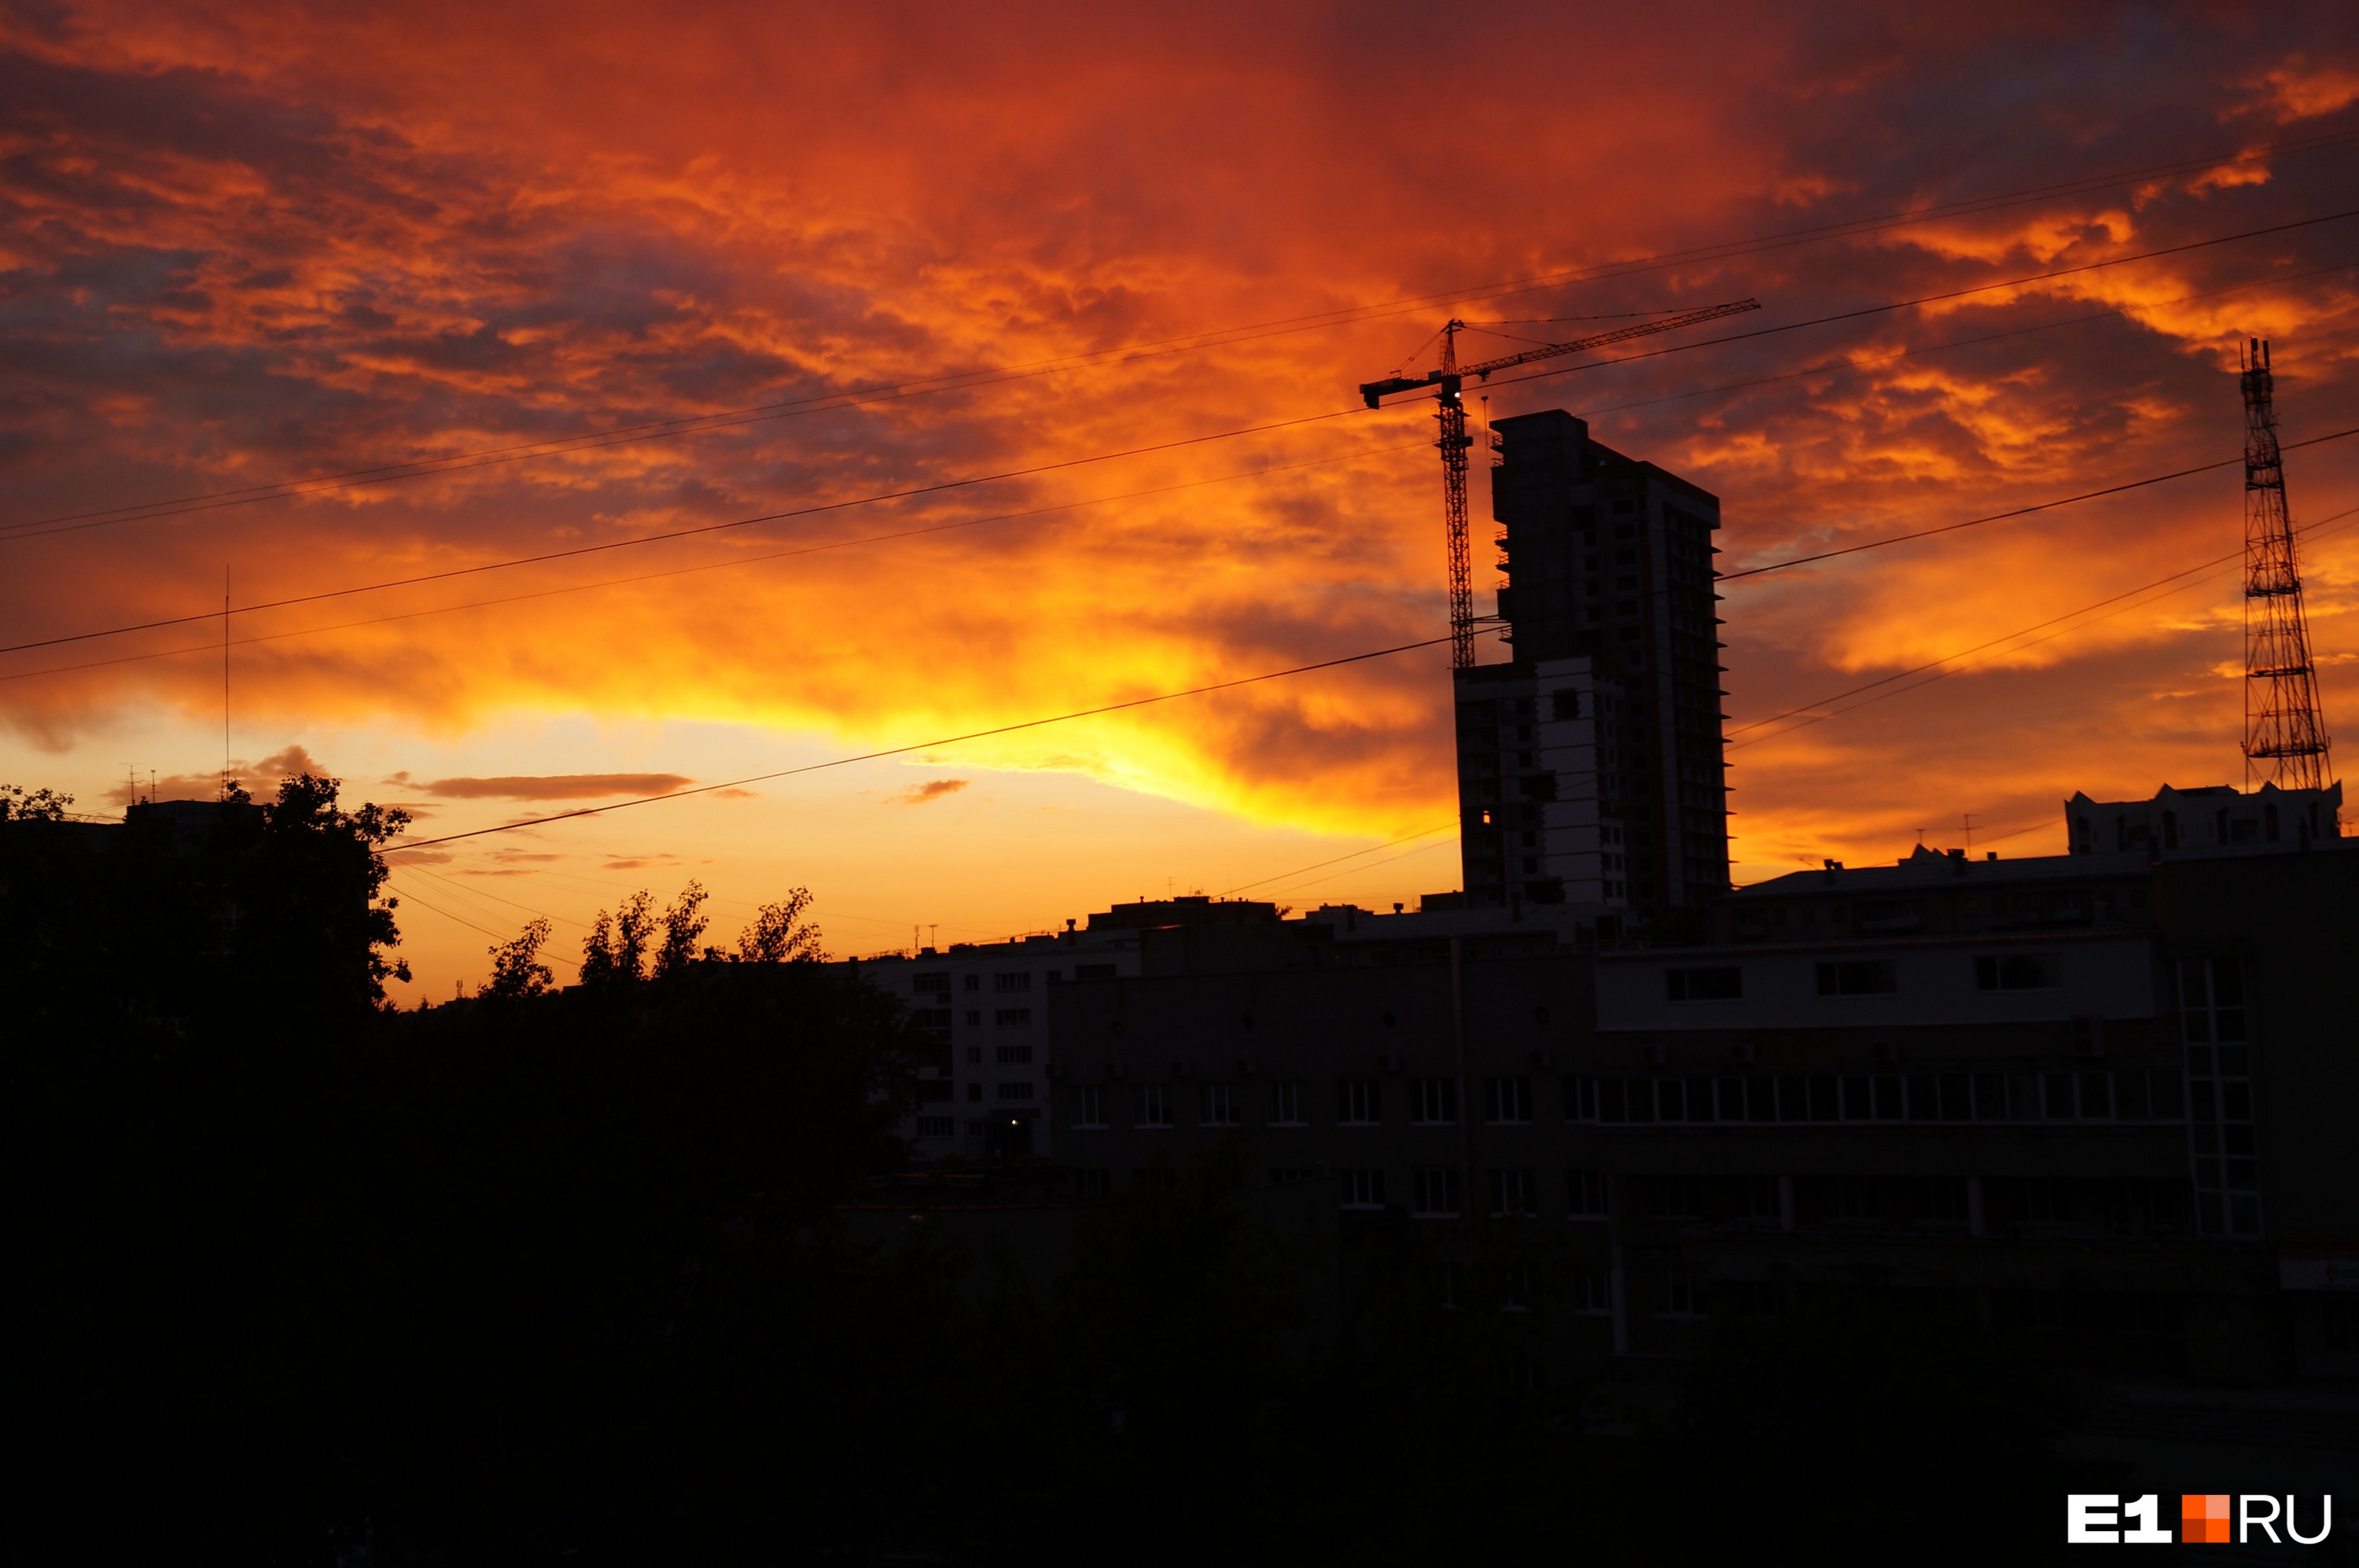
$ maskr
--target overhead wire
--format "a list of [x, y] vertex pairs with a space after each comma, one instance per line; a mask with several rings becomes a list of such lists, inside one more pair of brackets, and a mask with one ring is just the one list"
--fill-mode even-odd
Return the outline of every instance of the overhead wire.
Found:
[[1233, 887], [1215, 896], [1224, 898], [1276, 881], [1320, 869], [1456, 828], [1459, 822], [1454, 819], [1426, 829], [1342, 855]]
[[[1344, 463], [1424, 448], [1430, 443], [1422, 441], [1363, 450], [1323, 458], [1300, 460], [1196, 480], [913, 528], [835, 540], [691, 565], [332, 624], [234, 638], [228, 646], [244, 647], [531, 601], [763, 563], [841, 550], [1058, 514], [1093, 506], [1147, 497], [1278, 473]], [[217, 639], [202, 644], [0, 675], [0, 683], [192, 654], [217, 654], [224, 645]]]
[[1899, 360], [2082, 324], [2135, 316], [2137, 312], [2352, 270], [2359, 266], [2358, 260], [2292, 274], [2274, 276], [2162, 300], [2147, 302], [1873, 354], [1828, 360], [1795, 370], [1726, 384], [1619, 403], [1596, 405], [1574, 411], [1584, 418], [1739, 391], [1786, 381], [1858, 369]]
[[[761, 514], [744, 518], [423, 573], [375, 583], [292, 596], [238, 608], [244, 614], [583, 556], [896, 500], [906, 499], [1322, 422], [1364, 411], [1354, 407], [1100, 453]], [[1905, 300], [1894, 301], [1790, 323], [1572, 365], [1492, 383], [1494, 387], [1587, 370], [1936, 302], [2359, 216], [2359, 208], [2249, 231]], [[207, 612], [1, 646], [5, 653], [215, 619], [225, 612]], [[1738, 578], [1882, 545], [1869, 544], [1732, 574]], [[1995, 516], [1926, 532], [1939, 532], [2000, 519]], [[1922, 535], [1903, 535], [1885, 543]]]
[[[1731, 751], [1777, 738], [1824, 721], [1926, 686], [1998, 657], [2068, 636], [2110, 618], [2183, 593], [2226, 574], [2215, 569], [2242, 557], [2241, 550], [2218, 557], [2191, 568], [2075, 611], [1935, 661], [1865, 685], [1813, 704], [1764, 720], [1747, 729], [1810, 713], [1810, 709], [1870, 691], [1941, 665], [1953, 665], [1922, 680], [1876, 694], [1826, 713], [1812, 714], [1783, 729], [1726, 746]], [[2353, 525], [2345, 520], [2359, 512], [2359, 507], [2352, 507], [2302, 527], [2296, 531], [2302, 538], [2325, 537]], [[2088, 615], [2102, 608], [2106, 612], [2077, 626], [2066, 626], [2027, 642], [2016, 641], [2060, 622]], [[2118, 602], [2150, 593], [2151, 596], [2126, 604]], [[2179, 580], [2210, 571], [2212, 575], [2199, 577], [2192, 583]], [[2017, 643], [2015, 648], [2000, 648], [2001, 643]]]
[[1095, 368], [1296, 332], [1357, 323], [1433, 305], [1507, 296], [1877, 232], [2168, 176], [2338, 147], [2359, 138], [2359, 132], [2277, 144], [2229, 158], [2214, 157], [2088, 177], [2007, 192], [1617, 262], [1603, 263], [1363, 305], [1034, 361], [671, 419], [304, 478], [0, 525], [0, 541], [170, 516], [520, 461], [734, 427], [746, 423], [941, 391], [963, 390], [1072, 369]]
[[727, 781], [692, 787], [473, 830], [386, 845], [386, 853], [447, 844], [731, 789], [1047, 726], [1342, 667], [1448, 643], [1453, 638], [1443, 636], [1143, 697], [822, 761]]
[[[2233, 457], [1978, 517], [1778, 561], [1718, 575], [1716, 583], [1725, 583], [1800, 566], [2028, 516], [2242, 464], [2242, 454]], [[2281, 445], [2280, 451], [2293, 451], [2342, 440], [2359, 434], [2358, 426]]]

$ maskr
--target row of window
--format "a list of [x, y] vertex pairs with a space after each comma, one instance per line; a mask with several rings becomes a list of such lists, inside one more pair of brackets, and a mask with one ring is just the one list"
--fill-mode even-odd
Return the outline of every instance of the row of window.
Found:
[[2086, 1070], [2050, 1073], [1984, 1072], [1643, 1078], [1569, 1078], [1565, 1082], [1567, 1120], [1608, 1124], [1719, 1124], [2082, 1120], [2176, 1121], [2185, 1114], [2181, 1078], [2175, 1071]]
[[[1601, 1124], [1745, 1125], [2007, 1121], [2178, 1121], [2186, 1116], [2190, 1088], [2176, 1071], [2085, 1070], [2047, 1073], [2001, 1072], [1604, 1078], [1571, 1077], [1562, 1080], [1565, 1121]], [[1527, 1076], [1482, 1078], [1478, 1108], [1489, 1126], [1529, 1125], [1534, 1119], [1534, 1083]], [[1407, 1080], [1408, 1121], [1410, 1126], [1451, 1126], [1461, 1121], [1457, 1080], [1436, 1077]], [[1371, 1127], [1384, 1124], [1383, 1081], [1364, 1077], [1336, 1082], [1335, 1126]], [[2190, 1085], [2198, 1121], [2250, 1122], [2249, 1085], [2199, 1078]], [[1196, 1087], [1196, 1126], [1232, 1127], [1242, 1123], [1238, 1087], [1231, 1083], [1208, 1083]], [[1307, 1082], [1276, 1081], [1265, 1083], [1266, 1126], [1306, 1126]], [[1131, 1126], [1173, 1127], [1176, 1091], [1169, 1085], [1147, 1084], [1131, 1090]], [[1082, 1084], [1074, 1091], [1074, 1126], [1091, 1129], [1110, 1126], [1108, 1087]]]
[[[2063, 961], [2060, 953], [1975, 955], [1973, 962], [1975, 988], [1988, 992], [2049, 990], [2063, 985]], [[1898, 988], [1897, 963], [1890, 960], [1852, 960], [1818, 963], [1815, 966], [1816, 992], [1822, 996], [1896, 994]], [[1664, 972], [1666, 999], [1674, 1002], [1708, 1002], [1743, 999], [1745, 969], [1740, 965], [1672, 967]]]
[[[1800, 1177], [1785, 1183], [1774, 1176], [1708, 1177], [1671, 1175], [1628, 1179], [1631, 1216], [1672, 1221], [1775, 1224], [1810, 1228], [1905, 1227], [1961, 1230], [1972, 1220], [1967, 1178]], [[2114, 1234], [2169, 1235], [2184, 1230], [2185, 1206], [2179, 1182], [2137, 1179], [2085, 1183], [1995, 1179], [1988, 1183], [1987, 1225], [2018, 1227], [2102, 1222]], [[1462, 1218], [1460, 1172], [1452, 1167], [1423, 1167], [1409, 1171], [1408, 1209], [1415, 1217]], [[1494, 1218], [1527, 1218], [1538, 1214], [1538, 1174], [1527, 1168], [1484, 1171], [1485, 1212]], [[1573, 1170], [1565, 1173], [1567, 1216], [1578, 1220], [1608, 1218], [1608, 1191], [1603, 1172]], [[1374, 1211], [1387, 1206], [1387, 1172], [1377, 1168], [1337, 1171], [1343, 1208]], [[1299, 1179], [1309, 1172], [1276, 1170], [1273, 1181]]]
[[[1965, 1229], [1973, 1220], [1970, 1181], [1963, 1176], [1669, 1175], [1624, 1177], [1621, 1208], [1628, 1219], [1811, 1229]], [[2185, 1233], [2189, 1215], [2185, 1183], [2171, 1179], [2118, 1178], [2098, 1180], [1989, 1178], [1984, 1181], [1984, 1228], [2050, 1231], [2068, 1226], [2117, 1236], [2167, 1236]], [[1529, 1218], [1539, 1214], [1539, 1175], [1529, 1168], [1495, 1168], [1484, 1171], [1484, 1213], [1494, 1218]], [[1422, 1167], [1409, 1171], [1408, 1208], [1416, 1217], [1462, 1217], [1459, 1171], [1451, 1167]], [[1611, 1217], [1614, 1195], [1605, 1173], [1595, 1170], [1565, 1171], [1562, 1199], [1568, 1219], [1598, 1222]], [[1387, 1171], [1374, 1167], [1336, 1171], [1343, 1208], [1375, 1211], [1387, 1205]], [[1274, 1185], [1310, 1180], [1316, 1172], [1306, 1167], [1277, 1167], [1267, 1173]]]
[[[951, 975], [947, 972], [926, 972], [911, 975], [911, 988], [916, 993], [948, 996], [951, 989]], [[999, 993], [1027, 992], [1032, 988], [1032, 975], [1027, 971], [996, 973], [991, 976], [993, 991]], [[962, 990], [969, 992], [980, 992], [984, 975], [978, 973], [968, 973], [962, 976]]]

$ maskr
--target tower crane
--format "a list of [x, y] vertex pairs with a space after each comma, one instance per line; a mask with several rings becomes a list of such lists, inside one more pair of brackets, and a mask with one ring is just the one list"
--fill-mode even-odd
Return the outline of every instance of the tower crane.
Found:
[[1433, 387], [1437, 405], [1445, 492], [1445, 524], [1449, 562], [1453, 669], [1473, 667], [1473, 619], [1469, 553], [1467, 433], [1462, 387], [1466, 377], [1485, 380], [1498, 371], [1758, 310], [1758, 300], [1747, 299], [1666, 316], [1656, 320], [1465, 365], [1458, 365], [1454, 339], [1468, 324], [1453, 317], [1442, 328], [1440, 368], [1419, 377], [1395, 376], [1360, 386], [1359, 390], [1369, 408], [1376, 408], [1386, 395]]

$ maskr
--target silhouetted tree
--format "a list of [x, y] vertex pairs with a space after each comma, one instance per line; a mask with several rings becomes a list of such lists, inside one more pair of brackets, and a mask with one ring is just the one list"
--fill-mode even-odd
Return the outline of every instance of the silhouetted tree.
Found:
[[824, 961], [828, 956], [821, 944], [821, 929], [803, 919], [812, 900], [808, 888], [799, 887], [791, 889], [783, 900], [761, 906], [755, 921], [747, 926], [738, 939], [736, 957], [744, 963], [776, 963], [799, 961]]
[[511, 942], [493, 945], [487, 950], [493, 961], [492, 979], [478, 990], [478, 996], [511, 999], [540, 996], [549, 990], [554, 980], [552, 969], [538, 957], [553, 929], [546, 918], [536, 918]]
[[599, 910], [584, 945], [580, 976], [582, 985], [598, 990], [645, 980], [648, 940], [654, 930], [653, 895], [643, 889], [623, 903], [611, 918], [606, 910]]
[[662, 941], [654, 958], [653, 978], [662, 980], [676, 977], [697, 957], [697, 943], [710, 923], [701, 911], [708, 895], [700, 883], [691, 879], [665, 912]]

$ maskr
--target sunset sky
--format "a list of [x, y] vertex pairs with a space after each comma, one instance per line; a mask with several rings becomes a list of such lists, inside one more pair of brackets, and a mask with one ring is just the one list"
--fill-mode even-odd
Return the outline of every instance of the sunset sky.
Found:
[[[1417, 359], [1446, 316], [1502, 324], [1472, 353], [1749, 295], [1761, 311], [1489, 389], [1491, 416], [1565, 407], [1603, 441], [1718, 493], [1727, 572], [2238, 457], [2237, 345], [2271, 338], [2288, 443], [2359, 428], [2359, 11], [2345, 5], [2068, 6], [1165, 6], [0, 5], [1, 781], [68, 789], [92, 814], [139, 793], [212, 795], [227, 755], [257, 793], [303, 766], [413, 813], [417, 838], [760, 774], [1439, 637], [1447, 630], [1430, 403], [1362, 410], [1353, 387]], [[410, 1004], [483, 979], [487, 944], [547, 914], [567, 979], [590, 915], [636, 888], [707, 885], [724, 939], [765, 899], [804, 883], [837, 953], [1008, 935], [1168, 889], [1382, 906], [1458, 885], [1445, 648], [397, 855]], [[1950, 844], [2058, 853], [2061, 799], [2241, 780], [2241, 471], [2237, 466], [1725, 586], [1737, 879]], [[2288, 452], [2328, 724], [2359, 748], [2359, 435]], [[1951, 676], [1799, 728], [1758, 722], [1961, 652]], [[604, 544], [624, 548], [261, 609], [271, 603]]]

